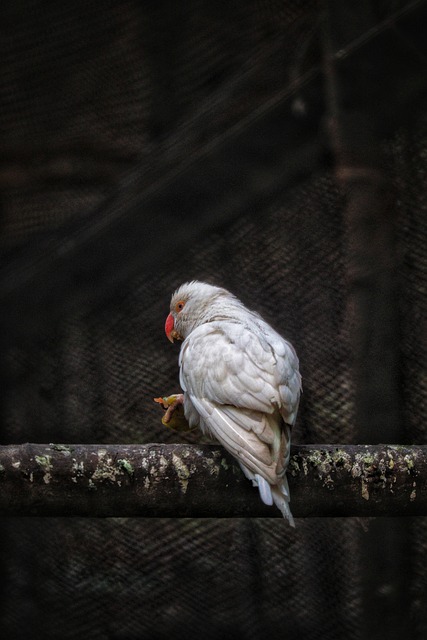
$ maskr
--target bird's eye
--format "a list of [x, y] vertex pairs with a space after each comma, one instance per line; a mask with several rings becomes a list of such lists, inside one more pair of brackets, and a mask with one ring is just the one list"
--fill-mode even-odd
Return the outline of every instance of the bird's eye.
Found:
[[185, 301], [183, 300], [179, 301], [178, 301], [175, 306], [175, 311], [178, 313], [182, 311], [185, 305]]

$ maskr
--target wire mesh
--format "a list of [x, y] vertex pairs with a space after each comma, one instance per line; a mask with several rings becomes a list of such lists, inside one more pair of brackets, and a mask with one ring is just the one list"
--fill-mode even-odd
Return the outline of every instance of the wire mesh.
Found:
[[[2, 192], [1, 249], [9, 266], [39, 245], [45, 253], [67, 241], [78, 225], [101, 218], [105, 210], [124, 216], [147, 186], [191, 158], [200, 158], [256, 117], [262, 119], [272, 105], [281, 100], [295, 134], [283, 152], [291, 166], [300, 148], [300, 133], [305, 127], [321, 160], [315, 169], [300, 170], [280, 189], [246, 206], [244, 210], [185, 243], [181, 240], [144, 270], [136, 270], [118, 286], [104, 281], [103, 294], [47, 322], [42, 308], [35, 303], [21, 320], [28, 330], [6, 340], [15, 316], [3, 307], [2, 442], [197, 442], [199, 433], [179, 435], [164, 428], [151, 398], [178, 390], [177, 350], [164, 341], [163, 322], [173, 289], [186, 279], [206, 280], [229, 288], [293, 342], [300, 356], [304, 389], [294, 442], [355, 442], [350, 326], [346, 322], [346, 260], [343, 223], [344, 194], [335, 181], [325, 140], [319, 35], [322, 4], [309, 0], [293, 3], [269, 1], [187, 2], [75, 2], [72, 6], [34, 1], [6, 3], [1, 10], [5, 33], [0, 90], [0, 126], [4, 148], [0, 174]], [[83, 634], [96, 639], [205, 637], [278, 638], [291, 634], [311, 640], [357, 640], [366, 635], [363, 559], [367, 536], [357, 520], [300, 520], [294, 532], [277, 520], [7, 519], [2, 524], [0, 555], [3, 570], [2, 631], [12, 639], [34, 632], [33, 637], [72, 639]], [[412, 98], [422, 84], [418, 70], [426, 55], [412, 23], [425, 24], [424, 3], [378, 3], [373, 4], [378, 22], [409, 6], [414, 11], [387, 25], [407, 53], [409, 103], [389, 120], [397, 122], [383, 139], [387, 167], [396, 195], [396, 225], [401, 325], [401, 379], [405, 442], [427, 443], [424, 419], [427, 395], [425, 323], [426, 301], [425, 272], [427, 136], [426, 118]], [[408, 521], [409, 610], [404, 612], [414, 621], [413, 637], [421, 639], [427, 633], [425, 521]], [[80, 285], [77, 266], [55, 290], [59, 308]], [[192, 185], [195, 194], [208, 187], [210, 175]], [[159, 237], [175, 234], [159, 217]], [[138, 215], [148, 223], [153, 212], [142, 207]], [[220, 193], [212, 193], [212, 215], [223, 215], [213, 207]], [[177, 228], [185, 212], [173, 211]], [[355, 45], [352, 59], [357, 67], [358, 50]], [[103, 246], [96, 246], [102, 266]]]

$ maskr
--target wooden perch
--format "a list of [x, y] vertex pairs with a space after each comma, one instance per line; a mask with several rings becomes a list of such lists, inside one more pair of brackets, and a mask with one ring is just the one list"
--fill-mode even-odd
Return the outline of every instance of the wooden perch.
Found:
[[[243, 475], [238, 465], [220, 446], [175, 444], [117, 445], [91, 445], [23, 444], [0, 447], [0, 515], [21, 516], [83, 516], [104, 517], [108, 516], [239, 517], [281, 517], [277, 509], [263, 505], [257, 491]], [[310, 445], [293, 447], [288, 473], [293, 512], [296, 517], [325, 516], [382, 516], [427, 515], [427, 446], [414, 447], [385, 445], [372, 446]]]

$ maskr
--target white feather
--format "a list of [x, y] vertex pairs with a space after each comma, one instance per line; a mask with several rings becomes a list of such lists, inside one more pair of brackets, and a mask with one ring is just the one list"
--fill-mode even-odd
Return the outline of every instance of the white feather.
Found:
[[259, 474], [255, 474], [255, 478], [259, 490], [260, 496], [264, 504], [271, 506], [273, 503], [273, 499], [270, 484]]

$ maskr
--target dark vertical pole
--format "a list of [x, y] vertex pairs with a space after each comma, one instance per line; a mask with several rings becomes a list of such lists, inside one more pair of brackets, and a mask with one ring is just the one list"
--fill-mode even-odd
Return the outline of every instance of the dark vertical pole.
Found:
[[[345, 192], [347, 200], [344, 215], [346, 238], [348, 297], [346, 322], [351, 326], [355, 399], [355, 436], [359, 443], [404, 442], [404, 434], [400, 417], [399, 378], [399, 332], [397, 274], [393, 231], [394, 205], [393, 189], [384, 166], [380, 142], [382, 111], [389, 107], [384, 91], [383, 75], [393, 71], [380, 36], [368, 46], [361, 47], [352, 57], [343, 55], [346, 45], [360, 37], [375, 25], [373, 6], [369, 0], [325, 0], [324, 61], [329, 138], [335, 162], [336, 176]], [[407, 568], [409, 560], [409, 544], [407, 528], [397, 519], [393, 522], [382, 520], [371, 523], [369, 531], [361, 537], [360, 559], [362, 596], [365, 637], [375, 640], [386, 637], [390, 640], [410, 636], [409, 599]]]
[[399, 333], [398, 298], [393, 227], [395, 214], [393, 189], [384, 166], [378, 132], [382, 109], [388, 106], [381, 93], [383, 74], [393, 71], [385, 68], [385, 55], [380, 46], [367, 47], [338, 65], [333, 54], [374, 25], [369, 2], [363, 1], [356, 3], [332, 0], [329, 4], [326, 40], [325, 73], [329, 113], [329, 137], [335, 158], [336, 177], [346, 192], [347, 200], [344, 218], [346, 232], [347, 274], [348, 289], [347, 320], [352, 327], [354, 380], [356, 388], [355, 416], [358, 438], [362, 443], [402, 442], [403, 438], [399, 396]]

